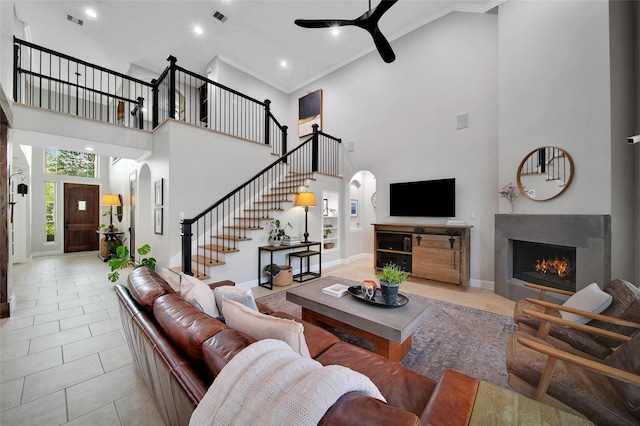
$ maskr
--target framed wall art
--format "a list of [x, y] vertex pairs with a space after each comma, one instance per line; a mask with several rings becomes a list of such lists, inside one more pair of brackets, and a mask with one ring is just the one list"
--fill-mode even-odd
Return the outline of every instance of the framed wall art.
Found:
[[161, 177], [161, 179], [157, 181], [156, 180], [154, 185], [155, 195], [154, 200], [155, 198], [155, 205], [158, 206], [162, 206], [163, 204], [163, 180]]
[[350, 217], [357, 217], [358, 215], [358, 201], [354, 199], [351, 199], [350, 202]]
[[299, 129], [299, 137], [307, 136], [312, 134], [312, 127], [314, 124], [318, 124], [318, 130], [322, 131], [322, 89], [317, 90], [299, 98], [299, 119], [298, 123]]
[[164, 234], [163, 233], [163, 209], [161, 208], [155, 208], [154, 211], [154, 233], [160, 235]]

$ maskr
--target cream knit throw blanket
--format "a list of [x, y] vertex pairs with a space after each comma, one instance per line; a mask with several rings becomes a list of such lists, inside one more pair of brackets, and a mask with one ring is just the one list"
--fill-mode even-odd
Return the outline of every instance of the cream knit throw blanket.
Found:
[[313, 359], [303, 358], [287, 344], [280, 340], [266, 339], [255, 342], [241, 351], [224, 367], [194, 411], [190, 419], [190, 426], [215, 425], [272, 425], [276, 426], [289, 425], [301, 426], [306, 425], [316, 425], [327, 411], [343, 394], [353, 391], [359, 391], [386, 402], [384, 398], [369, 378], [348, 368], [336, 365], [324, 366]]

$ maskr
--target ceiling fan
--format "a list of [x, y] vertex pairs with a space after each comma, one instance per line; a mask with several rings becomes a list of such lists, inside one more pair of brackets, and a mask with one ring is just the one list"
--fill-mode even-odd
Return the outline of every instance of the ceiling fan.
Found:
[[378, 26], [378, 22], [385, 12], [399, 0], [382, 0], [372, 11], [371, 6], [371, 0], [369, 0], [369, 10], [359, 17], [352, 20], [330, 19], [298, 19], [294, 21], [296, 25], [306, 28], [320, 28], [344, 26], [356, 26], [364, 29], [371, 34], [375, 45], [382, 58], [387, 63], [392, 63], [395, 59], [395, 55], [389, 43], [380, 30]]

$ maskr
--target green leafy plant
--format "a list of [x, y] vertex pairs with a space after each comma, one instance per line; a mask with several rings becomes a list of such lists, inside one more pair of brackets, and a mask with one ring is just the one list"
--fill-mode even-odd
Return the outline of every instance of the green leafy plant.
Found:
[[325, 229], [324, 230], [324, 238], [328, 238], [332, 233], [332, 230], [327, 228]]
[[286, 225], [282, 225], [281, 221], [279, 219], [275, 219], [268, 223], [266, 228], [268, 232], [268, 236], [269, 240], [275, 241], [279, 241], [290, 237], [286, 233], [285, 229], [288, 227], [292, 229], [292, 225], [288, 222]]
[[117, 257], [110, 259], [108, 262], [112, 272], [108, 274], [108, 279], [112, 282], [118, 281], [119, 277], [119, 270], [131, 267], [135, 268], [134, 269], [145, 266], [151, 269], [155, 269], [156, 263], [156, 259], [152, 257], [145, 258], [141, 257], [148, 254], [151, 250], [150, 244], [145, 244], [136, 250], [140, 257], [136, 259], [129, 256], [129, 251], [125, 245], [121, 245], [116, 248]]
[[409, 274], [406, 272], [401, 270], [400, 266], [396, 264], [388, 263], [380, 270], [375, 273], [376, 277], [382, 281], [394, 285], [399, 285], [403, 283], [408, 278]]

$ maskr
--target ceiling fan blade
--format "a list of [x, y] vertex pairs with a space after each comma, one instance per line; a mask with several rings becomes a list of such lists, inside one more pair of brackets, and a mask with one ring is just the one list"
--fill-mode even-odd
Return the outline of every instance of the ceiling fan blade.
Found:
[[371, 34], [378, 51], [384, 62], [389, 63], [393, 62], [395, 59], [395, 55], [389, 43], [382, 33], [376, 28]]
[[341, 26], [350, 25], [354, 24], [352, 22], [347, 20], [329, 19], [298, 19], [293, 22], [297, 25], [304, 28], [323, 28]]
[[398, 0], [381, 0], [381, 1], [371, 12], [369, 16], [372, 20], [378, 21], [382, 15], [388, 11]]

